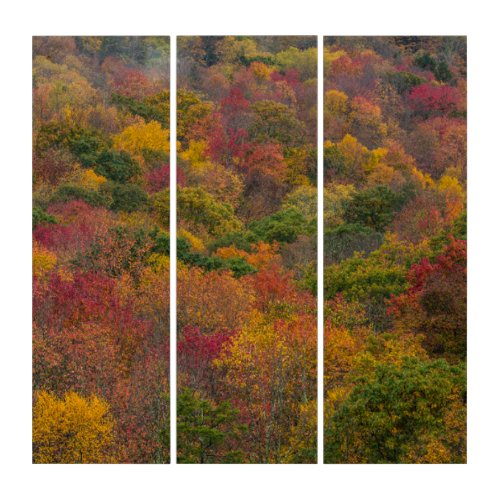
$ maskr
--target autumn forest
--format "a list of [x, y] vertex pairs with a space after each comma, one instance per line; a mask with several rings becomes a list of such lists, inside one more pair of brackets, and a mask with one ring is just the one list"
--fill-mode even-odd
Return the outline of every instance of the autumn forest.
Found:
[[[318, 417], [323, 425], [324, 463], [466, 463], [467, 246], [466, 203], [467, 113], [466, 37], [323, 37], [323, 68], [318, 68], [318, 38], [314, 36], [193, 36], [176, 38], [175, 152], [170, 147], [170, 37], [33, 37], [33, 227], [33, 463], [44, 463], [216, 463], [271, 464], [318, 463]], [[176, 396], [176, 456], [170, 457], [170, 398]], [[169, 272], [176, 271], [176, 318], [171, 331]], [[176, 384], [170, 388], [170, 331], [175, 332]], [[170, 163], [177, 182], [175, 214], [170, 212]], [[323, 366], [322, 415], [318, 415], [318, 362]], [[322, 256], [318, 252], [318, 216], [323, 222]], [[318, 334], [323, 342], [324, 358], [318, 361]], [[318, 331], [318, 309], [323, 311], [324, 331]], [[323, 88], [323, 109], [318, 110], [318, 88]], [[322, 118], [324, 136], [318, 139], [318, 115]], [[322, 192], [323, 212], [318, 214], [318, 187]], [[322, 146], [323, 164], [318, 166], [318, 145]], [[176, 237], [169, 230], [175, 217]], [[318, 305], [318, 290], [325, 299]]]
[[325, 463], [462, 463], [466, 461], [466, 193], [466, 52], [465, 37], [333, 37], [325, 39], [324, 150], [325, 199], [324, 262], [325, 327], [324, 338]]
[[169, 130], [169, 39], [128, 37], [34, 37], [33, 50], [33, 461], [43, 463], [160, 463], [169, 461], [169, 247], [168, 224]]

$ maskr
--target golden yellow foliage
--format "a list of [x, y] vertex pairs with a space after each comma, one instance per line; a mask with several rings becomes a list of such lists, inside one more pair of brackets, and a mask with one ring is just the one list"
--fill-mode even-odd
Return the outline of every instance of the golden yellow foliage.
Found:
[[460, 183], [456, 178], [446, 175], [444, 175], [439, 181], [436, 186], [437, 191], [444, 196], [446, 204], [446, 219], [449, 221], [456, 219], [463, 209], [465, 204], [466, 195], [464, 189]]
[[336, 50], [338, 51], [334, 51], [331, 56], [331, 60], [334, 61], [343, 57], [347, 55], [347, 52], [343, 50]]
[[216, 49], [221, 61], [228, 63], [234, 63], [238, 61], [242, 55], [249, 58], [256, 57], [259, 53], [257, 46], [256, 41], [250, 38], [246, 38], [238, 39], [233, 36], [226, 36], [216, 43]]
[[80, 182], [83, 187], [94, 190], [98, 190], [101, 185], [107, 181], [105, 177], [97, 174], [91, 169], [86, 169], [83, 173]]
[[179, 228], [177, 233], [178, 237], [186, 239], [189, 243], [194, 251], [199, 252], [204, 252], [206, 249], [203, 241], [184, 228]]
[[379, 160], [378, 154], [375, 158], [370, 151], [357, 140], [357, 138], [347, 133], [337, 145], [339, 152], [343, 155], [346, 160], [346, 162], [350, 168], [360, 168], [366, 170]]
[[210, 167], [210, 161], [206, 152], [207, 145], [206, 141], [202, 140], [190, 140], [189, 143], [188, 148], [180, 153], [179, 155], [181, 159], [189, 163], [190, 167], [196, 171], [205, 170]]
[[108, 403], [94, 395], [87, 398], [81, 396], [74, 392], [69, 392], [61, 399], [42, 390], [36, 397], [36, 402], [33, 409], [33, 462], [38, 463], [112, 463], [116, 461], [112, 451], [114, 440], [114, 421], [109, 412], [109, 407]]
[[307, 148], [301, 147], [289, 148], [286, 157], [284, 159], [287, 166], [286, 175], [286, 182], [291, 185], [298, 186], [309, 186], [311, 183], [306, 174], [306, 171], [311, 161], [311, 152]]
[[225, 259], [238, 258], [242, 258], [246, 259], [249, 255], [246, 251], [239, 249], [234, 245], [227, 247], [222, 247], [218, 248], [215, 254], [218, 257]]
[[347, 112], [348, 96], [344, 92], [334, 89], [328, 90], [325, 94], [325, 114], [329, 113], [334, 116], [343, 115]]
[[372, 187], [380, 185], [402, 185], [405, 181], [405, 179], [401, 173], [397, 171], [392, 167], [384, 163], [378, 163], [373, 169], [370, 173], [367, 178], [367, 186]]
[[329, 227], [341, 224], [343, 222], [344, 206], [345, 202], [350, 199], [355, 191], [355, 187], [351, 184], [343, 184], [332, 182], [324, 186], [324, 220], [325, 226]]
[[429, 187], [433, 187], [435, 185], [434, 181], [431, 176], [427, 173], [423, 173], [422, 171], [415, 167], [412, 167], [411, 173], [413, 178], [419, 183], [421, 188], [424, 189]]
[[[168, 272], [170, 267], [170, 257], [168, 256], [156, 253], [152, 253], [148, 260], [153, 272], [157, 273], [160, 272]], [[143, 274], [142, 279], [148, 276], [148, 271], [151, 270], [147, 268]]]
[[34, 242], [32, 257], [33, 275], [40, 278], [52, 270], [55, 266], [57, 262], [57, 257], [54, 253], [43, 247], [36, 242]]
[[242, 258], [249, 264], [259, 269], [273, 262], [281, 263], [281, 258], [278, 253], [279, 245], [276, 241], [271, 244], [261, 241], [251, 246], [252, 251], [248, 252], [237, 248], [233, 245], [226, 247], [222, 247], [218, 248], [215, 254], [217, 256], [224, 259], [238, 258]]
[[350, 331], [343, 326], [334, 326], [328, 320], [325, 325], [325, 329], [324, 336], [325, 340], [324, 355], [324, 365], [325, 369], [324, 376], [324, 385], [326, 390], [333, 388], [336, 384], [343, 383], [345, 378], [352, 368], [355, 358], [360, 352], [364, 346], [366, 339], [370, 332], [369, 328], [358, 328], [354, 331]]
[[161, 124], [156, 121], [151, 121], [147, 123], [141, 122], [127, 127], [120, 133], [114, 136], [113, 144], [116, 149], [128, 152], [143, 167], [145, 163], [143, 155], [144, 151], [150, 151], [162, 153], [169, 155], [169, 131], [162, 128]]
[[272, 71], [267, 65], [263, 63], [258, 61], [255, 61], [251, 63], [250, 68], [253, 73], [256, 77], [257, 79], [264, 80], [268, 80]]

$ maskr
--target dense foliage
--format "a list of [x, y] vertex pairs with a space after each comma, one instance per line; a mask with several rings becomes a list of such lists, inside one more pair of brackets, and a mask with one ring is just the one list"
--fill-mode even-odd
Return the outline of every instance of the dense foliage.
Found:
[[[317, 53], [315, 37], [261, 37], [203, 36], [178, 38], [177, 97], [177, 458], [180, 463], [315, 463], [317, 454], [317, 286], [324, 286], [325, 461], [331, 463], [461, 463], [466, 462], [466, 248], [466, 43], [462, 37], [329, 37], [325, 38], [324, 151], [324, 283], [318, 283], [316, 270], [317, 206], [316, 127], [317, 107]], [[33, 38], [33, 461], [39, 463], [164, 463], [169, 461], [169, 171], [169, 39], [164, 37], [37, 37]]]
[[316, 303], [311, 287], [316, 265], [316, 119], [317, 54], [315, 37], [227, 37], [182, 37], [178, 39], [178, 189], [177, 193], [178, 239], [178, 358], [178, 461], [185, 463], [286, 463], [316, 461]]
[[466, 45], [463, 37], [329, 37], [325, 43], [325, 130], [324, 159], [325, 187], [325, 418], [325, 461], [332, 463], [464, 463], [466, 459]]
[[33, 43], [33, 461], [39, 463], [164, 463], [169, 461], [169, 409], [167, 396], [169, 389], [169, 291], [168, 226], [163, 216], [169, 172], [169, 39], [164, 37], [34, 37]]

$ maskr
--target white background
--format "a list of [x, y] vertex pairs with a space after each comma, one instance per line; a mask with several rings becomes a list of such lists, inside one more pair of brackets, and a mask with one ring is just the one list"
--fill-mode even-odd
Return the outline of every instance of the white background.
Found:
[[[1, 14], [1, 91], [0, 220], [1, 310], [0, 393], [1, 437], [0, 497], [7, 499], [98, 499], [159, 498], [312, 499], [316, 498], [421, 499], [500, 498], [498, 478], [500, 467], [498, 367], [500, 326], [498, 219], [500, 195], [499, 128], [499, 53], [498, 14], [492, 9], [496, 2], [424, 1], [300, 1], [242, 0], [222, 1], [206, 0], [150, 1], [40, 0], [35, 3], [21, 2], [3, 7]], [[144, 35], [160, 35], [468, 35], [469, 256], [468, 438], [468, 465], [373, 466], [349, 465], [175, 465], [86, 465], [31, 466], [31, 35]]]

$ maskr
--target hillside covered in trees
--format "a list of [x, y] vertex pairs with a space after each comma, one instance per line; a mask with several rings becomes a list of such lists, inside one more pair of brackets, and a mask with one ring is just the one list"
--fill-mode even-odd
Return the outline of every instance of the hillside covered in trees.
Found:
[[168, 188], [169, 168], [169, 37], [34, 37], [33, 42], [33, 462], [38, 463], [164, 463], [169, 461], [169, 315], [169, 288]]
[[316, 462], [316, 407], [317, 321], [315, 296], [317, 193], [316, 145], [317, 59], [316, 37], [180, 37], [178, 41], [177, 100], [178, 112], [177, 141], [178, 182], [177, 201], [178, 233], [177, 247], [178, 267], [177, 301], [178, 311], [178, 413], [177, 417], [178, 459], [180, 463], [297, 463]]
[[325, 41], [324, 147], [325, 203], [324, 219], [325, 307], [325, 463], [465, 463], [466, 457], [466, 40], [460, 37], [328, 37]]
[[[177, 459], [179, 463], [314, 463], [317, 459], [317, 286], [324, 288], [324, 454], [326, 463], [464, 463], [466, 459], [466, 188], [466, 40], [461, 37], [326, 37], [324, 51], [324, 284], [317, 281], [317, 37], [194, 36], [177, 38], [177, 301]], [[169, 137], [169, 37], [34, 37], [33, 48], [33, 462], [37, 463], [169, 463], [169, 252], [170, 244]]]

